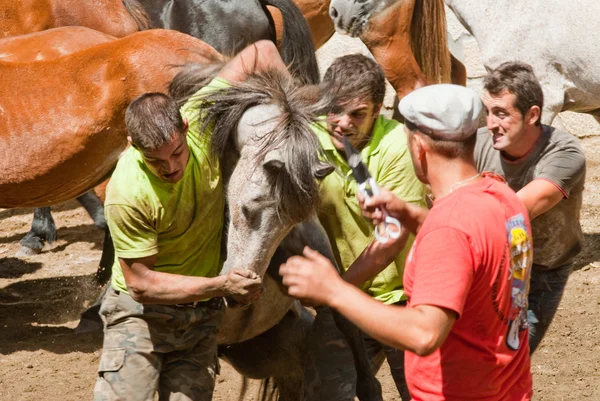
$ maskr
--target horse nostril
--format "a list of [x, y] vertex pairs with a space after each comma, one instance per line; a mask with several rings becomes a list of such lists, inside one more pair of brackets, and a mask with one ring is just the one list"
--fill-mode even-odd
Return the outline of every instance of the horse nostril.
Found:
[[349, 28], [353, 27], [353, 26], [357, 19], [357, 17], [352, 17], [348, 26]]
[[330, 12], [330, 13], [331, 18], [335, 18], [334, 19], [338, 17], [338, 13], [335, 7], [331, 7]]

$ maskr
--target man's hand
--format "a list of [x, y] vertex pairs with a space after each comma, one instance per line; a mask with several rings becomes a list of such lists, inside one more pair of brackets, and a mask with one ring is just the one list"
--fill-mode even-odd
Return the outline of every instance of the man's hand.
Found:
[[404, 217], [406, 210], [406, 203], [401, 200], [388, 190], [384, 188], [380, 188], [379, 194], [371, 197], [366, 201], [360, 192], [357, 195], [359, 206], [362, 210], [362, 214], [366, 217], [372, 220], [374, 226], [376, 226], [383, 222], [384, 217], [382, 212], [382, 208], [386, 210], [389, 216], [396, 218], [400, 220]]
[[376, 227], [383, 222], [384, 218], [382, 210], [386, 211], [388, 215], [397, 219], [401, 222], [404, 227], [414, 234], [418, 233], [429, 211], [428, 209], [419, 206], [404, 202], [388, 190], [384, 188], [380, 188], [379, 194], [371, 197], [367, 200], [359, 193], [357, 195], [360, 207], [364, 216], [372, 220], [374, 226]]
[[227, 295], [232, 297], [235, 301], [241, 304], [248, 304], [256, 301], [259, 299], [262, 292], [262, 282], [261, 277], [254, 272], [247, 269], [237, 269], [228, 272], [225, 276], [225, 280], [223, 284], [223, 290]]
[[288, 259], [285, 264], [281, 265], [279, 273], [283, 278], [283, 283], [288, 289], [288, 294], [293, 297], [299, 299], [304, 303], [312, 305], [330, 304], [332, 295], [335, 295], [335, 289], [338, 284], [345, 284], [330, 261], [319, 253], [305, 246], [303, 253], [304, 256], [295, 256]]

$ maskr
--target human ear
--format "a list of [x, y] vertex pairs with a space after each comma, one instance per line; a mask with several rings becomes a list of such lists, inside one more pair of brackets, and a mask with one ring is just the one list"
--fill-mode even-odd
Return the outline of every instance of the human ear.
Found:
[[537, 121], [541, 119], [541, 110], [539, 106], [535, 105], [534, 104], [528, 111], [525, 117], [525, 122], [529, 125], [534, 125], [538, 122]]

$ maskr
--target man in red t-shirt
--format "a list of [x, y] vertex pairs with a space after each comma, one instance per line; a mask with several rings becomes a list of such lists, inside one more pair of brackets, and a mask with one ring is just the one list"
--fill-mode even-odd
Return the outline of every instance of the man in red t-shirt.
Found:
[[406, 351], [406, 378], [413, 400], [438, 400], [517, 401], [530, 400], [532, 395], [527, 326], [527, 299], [532, 260], [531, 228], [526, 209], [511, 189], [503, 183], [477, 173], [473, 158], [478, 118], [482, 106], [477, 94], [470, 89], [452, 85], [433, 85], [413, 91], [400, 102], [400, 111], [405, 119], [405, 128], [414, 168], [418, 178], [431, 186], [435, 201], [431, 211], [404, 202], [385, 189], [380, 195], [361, 201], [363, 214], [379, 225], [383, 218], [382, 210], [397, 218], [417, 236], [407, 260], [404, 277], [405, 289], [408, 299], [408, 307], [384, 305], [373, 300], [339, 278], [327, 259], [309, 249], [305, 249], [304, 257], [293, 257], [279, 269], [291, 295], [315, 303], [324, 303], [338, 310], [364, 331], [381, 342]]

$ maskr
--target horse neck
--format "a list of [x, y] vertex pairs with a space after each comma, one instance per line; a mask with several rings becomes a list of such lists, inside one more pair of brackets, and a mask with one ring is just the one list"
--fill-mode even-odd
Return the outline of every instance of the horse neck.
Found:
[[414, 8], [414, 1], [399, 1], [370, 21], [370, 29], [362, 35], [361, 39], [373, 55], [384, 71], [386, 77], [399, 96], [401, 97], [420, 86], [427, 84], [427, 78], [421, 69], [411, 49], [410, 26]]
[[497, 10], [505, 9], [504, 13], [515, 5], [506, 3], [505, 1], [499, 0], [492, 2], [487, 1], [465, 0], [445, 0], [446, 5], [450, 8], [460, 22], [478, 41], [488, 32], [492, 32], [492, 30], [487, 29], [489, 21], [493, 21], [494, 16], [499, 15]]

